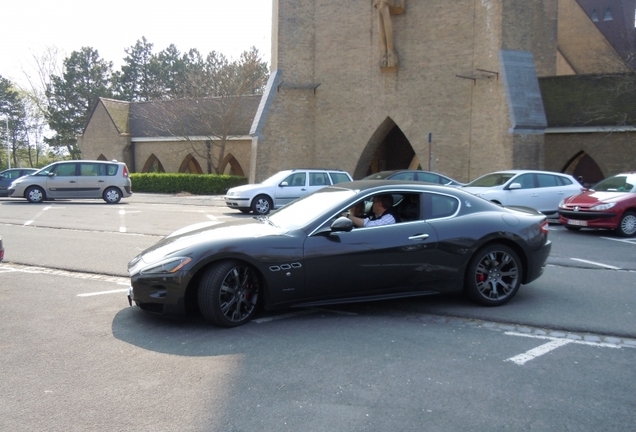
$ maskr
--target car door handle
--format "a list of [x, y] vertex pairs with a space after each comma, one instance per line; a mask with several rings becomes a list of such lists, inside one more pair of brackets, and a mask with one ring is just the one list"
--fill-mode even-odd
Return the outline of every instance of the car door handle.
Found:
[[72, 180], [68, 183], [76, 183], [76, 181]]
[[407, 239], [412, 240], [424, 240], [428, 238], [430, 236], [427, 234], [421, 234], [417, 235], [411, 236]]
[[98, 180], [98, 182], [102, 183], [106, 181], [103, 180]]

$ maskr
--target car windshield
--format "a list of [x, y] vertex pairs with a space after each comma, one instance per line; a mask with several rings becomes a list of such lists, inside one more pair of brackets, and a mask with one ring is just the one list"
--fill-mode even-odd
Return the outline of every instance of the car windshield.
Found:
[[280, 227], [292, 229], [302, 228], [326, 211], [333, 209], [355, 194], [355, 191], [348, 189], [324, 188], [319, 191], [296, 200], [284, 207], [272, 213], [269, 218], [271, 222]]
[[466, 185], [468, 187], [490, 187], [503, 185], [515, 175], [514, 173], [490, 173], [492, 174], [487, 174], [474, 180]]
[[636, 174], [631, 174], [629, 175], [618, 175], [611, 177], [605, 179], [595, 185], [592, 189], [595, 191], [620, 192], [632, 192], [636, 193]]
[[282, 171], [275, 174], [261, 182], [261, 184], [270, 186], [275, 185], [277, 185], [291, 173], [291, 171]]

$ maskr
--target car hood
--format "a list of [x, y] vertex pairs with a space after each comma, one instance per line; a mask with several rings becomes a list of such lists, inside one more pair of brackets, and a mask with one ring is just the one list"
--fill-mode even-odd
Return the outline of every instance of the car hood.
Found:
[[596, 204], [602, 202], [604, 203], [615, 202], [635, 197], [635, 194], [627, 192], [601, 192], [589, 190], [572, 196], [565, 199], [565, 203], [569, 205], [587, 206]]
[[190, 253], [190, 248], [203, 244], [209, 244], [212, 248], [214, 244], [225, 245], [236, 242], [242, 239], [252, 239], [269, 236], [285, 234], [286, 230], [274, 226], [268, 223], [266, 219], [260, 220], [251, 219], [247, 220], [237, 220], [221, 223], [212, 223], [198, 224], [186, 227], [166, 237], [142, 252], [138, 257], [146, 263], [154, 263], [166, 257], [182, 252], [186, 255]]
[[243, 192], [261, 189], [268, 186], [266, 186], [260, 183], [255, 183], [257, 184], [248, 184], [234, 187], [228, 190], [228, 192]]

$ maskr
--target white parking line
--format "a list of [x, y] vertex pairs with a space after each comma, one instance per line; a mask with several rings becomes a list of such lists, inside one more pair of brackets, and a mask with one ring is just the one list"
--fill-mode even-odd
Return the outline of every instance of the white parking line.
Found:
[[602, 239], [620, 242], [629, 244], [634, 245], [636, 245], [636, 239], [621, 239], [605, 237], [601, 237]]
[[117, 290], [113, 290], [97, 292], [78, 294], [77, 297], [87, 297], [100, 295], [118, 293], [128, 292], [128, 289], [119, 289]]
[[600, 263], [586, 260], [575, 258], [570, 258], [573, 260], [585, 263], [602, 267], [614, 270], [620, 270], [620, 267], [613, 266]]
[[523, 365], [527, 362], [547, 353], [557, 348], [571, 343], [598, 347], [615, 348], [620, 349], [620, 346], [615, 344], [583, 341], [564, 338], [558, 338], [547, 336], [540, 336], [514, 332], [506, 332], [505, 335], [528, 337], [538, 339], [548, 340], [551, 341], [538, 347], [532, 349], [522, 354], [507, 359], [504, 361], [511, 361], [519, 365]]
[[46, 211], [50, 209], [51, 209], [52, 206], [46, 206], [32, 219], [25, 222], [24, 225], [24, 226], [28, 226], [30, 225]]

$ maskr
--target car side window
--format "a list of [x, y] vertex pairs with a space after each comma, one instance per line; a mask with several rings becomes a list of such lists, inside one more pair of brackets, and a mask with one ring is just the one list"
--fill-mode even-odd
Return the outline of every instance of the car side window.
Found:
[[433, 219], [449, 217], [455, 214], [459, 207], [459, 202], [457, 198], [446, 195], [435, 194], [431, 193], [425, 193], [420, 196], [421, 204], [421, 209], [424, 219]]
[[312, 186], [320, 186], [329, 185], [329, 179], [327, 173], [317, 172], [310, 172], [309, 175], [309, 185]]
[[285, 179], [282, 181], [287, 183], [288, 186], [300, 187], [305, 186], [306, 182], [306, 173], [304, 172], [300, 172], [298, 173], [294, 173], [289, 176]]
[[63, 163], [65, 164], [60, 164], [55, 166], [53, 170], [56, 176], [75, 176], [76, 174], [76, 164], [74, 163]]
[[335, 172], [330, 172], [329, 174], [332, 180], [332, 184], [334, 184], [351, 181], [350, 180], [350, 179], [345, 173]]
[[420, 181], [432, 183], [439, 184], [441, 183], [439, 177], [433, 174], [425, 173], [418, 173], [418, 180]]
[[540, 188], [549, 187], [555, 187], [562, 184], [559, 181], [559, 177], [553, 175], [547, 174], [537, 174], [537, 176], [538, 184]]
[[392, 177], [391, 176], [391, 180], [403, 180], [410, 181], [415, 180], [415, 174], [411, 172], [406, 172], [408, 173], [401, 173], [397, 174]]
[[555, 176], [559, 183], [557, 184], [560, 185], [568, 186], [572, 184], [574, 183], [569, 179], [567, 177]]
[[3, 177], [7, 179], [16, 179], [20, 177], [20, 171], [18, 170], [12, 170], [2, 174]]
[[512, 182], [521, 184], [521, 189], [528, 189], [533, 188], [535, 187], [534, 182], [533, 174], [523, 174], [518, 177]]
[[80, 163], [80, 176], [99, 176], [100, 174], [99, 170], [100, 166], [100, 164], [90, 163]]

